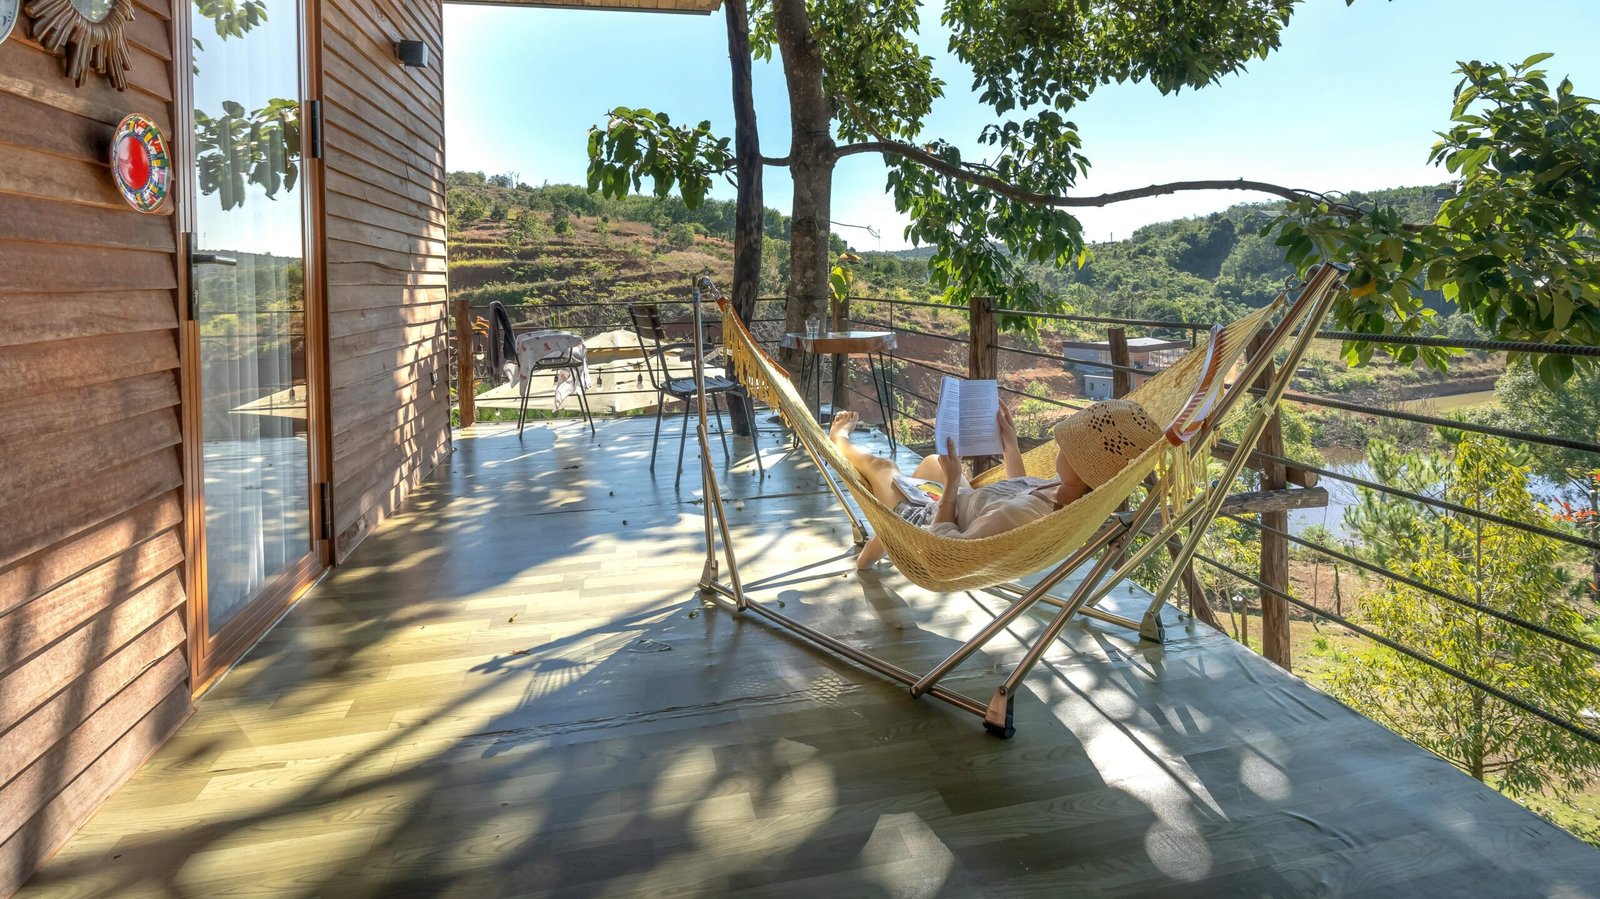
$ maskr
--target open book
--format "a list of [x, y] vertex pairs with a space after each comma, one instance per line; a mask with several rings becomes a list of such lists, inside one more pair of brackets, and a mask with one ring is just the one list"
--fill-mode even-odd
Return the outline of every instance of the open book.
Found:
[[935, 426], [936, 453], [944, 453], [947, 438], [954, 438], [957, 456], [1001, 455], [1002, 451], [996, 420], [999, 409], [998, 386], [996, 380], [967, 380], [945, 375], [942, 382]]

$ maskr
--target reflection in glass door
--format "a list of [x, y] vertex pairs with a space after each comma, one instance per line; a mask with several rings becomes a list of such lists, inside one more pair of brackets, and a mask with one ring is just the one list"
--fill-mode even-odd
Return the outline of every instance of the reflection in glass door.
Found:
[[301, 11], [297, 0], [246, 0], [236, 3], [195, 0], [192, 7], [194, 171], [190, 278], [197, 331], [196, 344], [204, 515], [206, 637], [214, 641], [315, 549], [312, 530], [306, 346], [305, 208], [301, 178]]

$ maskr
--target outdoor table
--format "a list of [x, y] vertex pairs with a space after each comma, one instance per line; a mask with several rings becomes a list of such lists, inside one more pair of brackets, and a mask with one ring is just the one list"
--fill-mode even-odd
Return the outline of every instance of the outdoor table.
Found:
[[817, 419], [823, 421], [820, 390], [822, 357], [826, 355], [864, 355], [867, 359], [869, 372], [872, 378], [884, 428], [892, 450], [897, 450], [893, 421], [894, 400], [888, 378], [888, 368], [883, 356], [896, 349], [895, 332], [852, 330], [827, 332], [814, 337], [792, 332], [783, 335], [781, 343], [782, 348], [799, 350], [807, 355], [805, 375], [812, 388]]
[[517, 334], [516, 339], [519, 375], [525, 394], [532, 375], [537, 371], [553, 371], [555, 376], [554, 403], [558, 410], [566, 400], [581, 388], [587, 390], [590, 383], [585, 344], [580, 336], [571, 332], [558, 330], [540, 330]]

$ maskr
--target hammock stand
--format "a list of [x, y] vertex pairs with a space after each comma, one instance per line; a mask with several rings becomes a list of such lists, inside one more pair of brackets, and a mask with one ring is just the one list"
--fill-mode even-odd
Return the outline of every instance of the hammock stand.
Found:
[[[1145, 640], [1164, 642], [1160, 610], [1193, 558], [1208, 526], [1221, 510], [1229, 487], [1244, 466], [1340, 289], [1349, 267], [1327, 262], [1315, 266], [1300, 285], [1286, 289], [1273, 303], [1228, 326], [1214, 327], [1206, 344], [1162, 374], [1199, 360], [1195, 384], [1166, 432], [1166, 440], [1148, 450], [1094, 496], [1125, 484], [1114, 496], [1121, 500], [1141, 485], [1147, 494], [1136, 510], [1111, 514], [1080, 546], [1024, 571], [1050, 570], [1031, 588], [988, 571], [975, 578], [940, 579], [936, 574], [907, 570], [888, 539], [884, 543], [908, 579], [932, 590], [997, 589], [1018, 596], [1012, 605], [926, 674], [919, 675], [822, 632], [746, 596], [711, 455], [703, 401], [697, 425], [704, 496], [703, 509], [706, 556], [699, 584], [700, 592], [730, 599], [738, 612], [752, 611], [830, 652], [908, 686], [912, 698], [929, 695], [980, 717], [989, 733], [1007, 739], [1014, 734], [1013, 714], [1016, 690], [1073, 616], [1081, 615], [1134, 630]], [[986, 704], [940, 683], [950, 672], [1041, 601], [1058, 609]], [[1161, 548], [1170, 548], [1172, 563], [1140, 621], [1095, 608], [1111, 591]], [[730, 357], [737, 361], [758, 353], [760, 369], [739, 372], [748, 387], [789, 419], [784, 393], [771, 383], [788, 375], [761, 351], [734, 312], [722, 299], [725, 341], [745, 341], [737, 353], [730, 342]], [[1217, 479], [1203, 477], [1219, 425], [1236, 405], [1251, 395], [1253, 386], [1287, 342], [1288, 348], [1280, 369], [1256, 398], [1249, 423]], [[857, 546], [866, 541], [867, 531], [848, 504], [819, 452], [794, 418], [795, 441], [805, 449], [850, 521]], [[1231, 383], [1225, 380], [1245, 345], [1280, 308], [1283, 314], [1260, 349]], [[1047, 592], [1097, 554], [1101, 555], [1067, 599]], [[696, 340], [702, 334], [702, 290], [715, 291], [708, 276], [694, 283], [693, 306]], [[1024, 456], [1030, 472], [1053, 460], [1056, 450], [1052, 440]], [[861, 503], [883, 534], [898, 518], [887, 518], [874, 497]], [[729, 570], [726, 584], [719, 576], [718, 538]], [[1075, 503], [1023, 528], [1042, 524], [1079, 504]], [[992, 469], [973, 480], [979, 484], [999, 478]], [[1165, 469], [1157, 474], [1155, 457], [1166, 452]], [[980, 543], [922, 534], [950, 544]], [[851, 473], [837, 473], [853, 493]], [[1143, 536], [1146, 542], [1129, 551], [1133, 539]], [[703, 391], [703, 378], [696, 370], [697, 390]]]

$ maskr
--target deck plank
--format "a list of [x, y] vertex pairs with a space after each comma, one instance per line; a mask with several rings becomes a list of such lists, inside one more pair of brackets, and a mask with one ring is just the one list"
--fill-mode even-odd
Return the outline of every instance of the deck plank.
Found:
[[[1169, 644], [1155, 648], [1103, 624], [1072, 623], [1017, 699], [1017, 738], [995, 741], [970, 717], [935, 701], [910, 701], [904, 690], [694, 593], [703, 553], [694, 450], [681, 494], [671, 486], [676, 447], [666, 440], [654, 479], [647, 472], [651, 420], [601, 420], [596, 440], [574, 422], [533, 424], [519, 442], [513, 426], [482, 425], [458, 439], [456, 455], [200, 703], [194, 717], [25, 889], [22, 895], [556, 896], [627, 895], [1455, 895], [1595, 895], [1600, 888], [1600, 854], [1211, 630], [1169, 617]], [[745, 579], [755, 598], [910, 667], [926, 669], [1004, 604], [991, 594], [928, 595], [888, 570], [854, 574], [846, 526], [810, 466], [765, 433], [761, 445], [770, 476], [754, 477], [746, 440], [729, 447], [747, 461], [722, 478]], [[1044, 621], [1028, 618], [957, 672], [952, 685], [984, 699]], [[1143, 600], [1136, 591], [1112, 598], [1129, 610]]]

